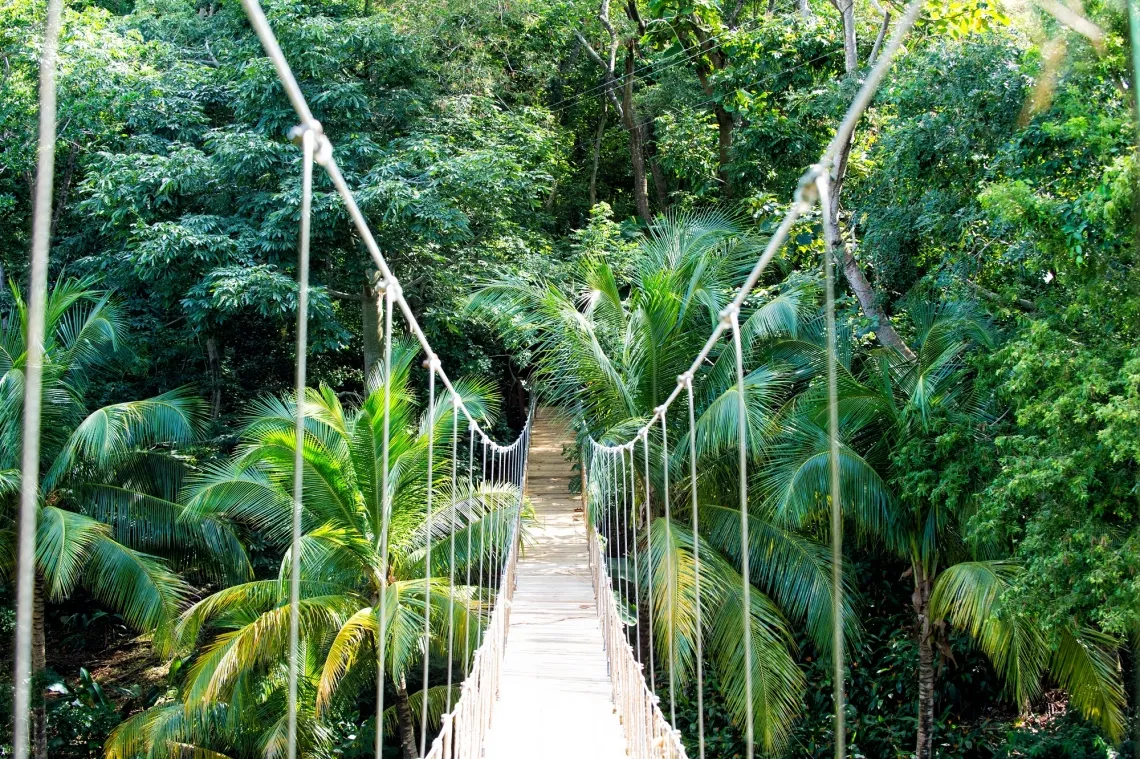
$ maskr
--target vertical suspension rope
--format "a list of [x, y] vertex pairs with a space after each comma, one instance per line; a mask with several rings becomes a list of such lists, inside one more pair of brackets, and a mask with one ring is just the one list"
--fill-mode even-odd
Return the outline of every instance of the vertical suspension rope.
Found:
[[670, 496], [669, 491], [669, 458], [666, 421], [667, 411], [666, 407], [659, 407], [660, 415], [662, 442], [663, 495], [665, 517], [666, 543], [666, 555], [668, 615], [667, 629], [668, 633], [668, 671], [670, 710], [670, 725], [676, 725], [675, 683], [674, 672], [675, 640], [675, 615], [674, 600], [676, 589], [672, 558], [674, 546], [672, 536]]
[[[465, 585], [469, 605], [467, 614], [468, 624], [465, 628], [463, 661], [465, 670], [471, 666], [470, 647], [472, 631], [470, 627], [470, 605], [472, 596], [471, 587], [472, 541], [473, 526], [469, 517], [465, 522], [466, 540]], [[474, 501], [475, 497], [473, 460], [475, 432], [475, 428], [472, 423], [469, 427], [468, 487], [469, 491], [468, 512], [474, 514]]]
[[641, 627], [640, 608], [640, 582], [641, 578], [639, 562], [639, 536], [637, 526], [637, 512], [636, 493], [635, 470], [636, 464], [635, 459], [634, 446], [632, 443], [629, 450], [630, 460], [630, 472], [631, 506], [633, 511], [632, 528], [632, 539], [634, 562], [634, 576], [635, 616], [638, 633], [635, 637], [636, 643], [637, 662], [642, 662], [642, 651], [640, 631]]
[[748, 518], [747, 449], [747, 408], [739, 318], [739, 309], [734, 306], [726, 309], [732, 332], [733, 349], [735, 353], [738, 400], [739, 485], [741, 530], [741, 566], [743, 598], [743, 644], [745, 652], [746, 735], [746, 759], [752, 759], [754, 752], [754, 733], [751, 610], [750, 548]]
[[[628, 562], [629, 554], [628, 520], [629, 516], [629, 491], [627, 485], [627, 477], [625, 451], [625, 447], [621, 446], [616, 452], [620, 461], [622, 505], [621, 514], [621, 545], [619, 549], [622, 559], [623, 569], [622, 573], [621, 594], [622, 603], [626, 604], [628, 599], [626, 595], [629, 583], [629, 566]], [[623, 638], [628, 639], [626, 631], [623, 627]]]
[[835, 759], [844, 759], [846, 753], [845, 708], [844, 682], [845, 678], [843, 629], [842, 560], [843, 529], [839, 461], [839, 428], [837, 402], [837, 340], [834, 289], [834, 252], [831, 245], [835, 233], [830, 214], [830, 176], [822, 171], [816, 179], [823, 216], [826, 242], [824, 256], [826, 300], [828, 413], [830, 472], [832, 577], [833, 653], [833, 675], [835, 718]]
[[431, 558], [433, 493], [434, 489], [433, 474], [435, 419], [435, 378], [438, 362], [434, 355], [430, 355], [425, 362], [428, 370], [428, 384], [429, 390], [427, 410], [428, 432], [426, 484], [426, 520], [425, 559], [423, 664], [422, 675], [420, 756], [426, 756], [429, 672], [430, 660]]
[[489, 441], [484, 437], [481, 441], [481, 480], [479, 488], [480, 494], [480, 502], [483, 512], [480, 522], [480, 530], [478, 582], [480, 605], [480, 622], [477, 629], [477, 648], [482, 645], [484, 634], [483, 616], [486, 597], [487, 585], [484, 576], [487, 549], [486, 534], [486, 523], [491, 517], [489, 490], [487, 479], [487, 456]]
[[696, 613], [696, 662], [699, 759], [705, 759], [705, 736], [703, 686], [703, 629], [701, 600], [701, 572], [698, 491], [697, 486], [697, 458], [695, 405], [692, 374], [687, 372], [682, 376], [687, 392], [689, 420], [690, 488], [691, 492], [694, 569]]
[[[38, 514], [42, 373], [48, 261], [50, 244], [56, 133], [56, 95], [55, 74], [61, 18], [62, 0], [49, 0], [39, 75], [39, 115], [37, 161], [25, 344], [25, 364], [20, 498], [18, 535], [16, 621], [13, 712], [14, 720], [13, 742], [15, 759], [26, 759], [29, 753], [31, 689], [32, 681], [31, 656], [35, 586], [36, 525]], [[36, 736], [37, 742], [46, 741], [46, 736]]]
[[305, 128], [302, 132], [302, 184], [298, 257], [298, 300], [295, 381], [295, 440], [293, 486], [291, 556], [287, 716], [287, 759], [295, 759], [297, 752], [297, 702], [299, 667], [299, 621], [303, 480], [305, 425], [305, 402], [307, 363], [307, 331], [310, 245], [310, 223], [315, 135], [312, 129]]
[[387, 615], [386, 606], [388, 591], [388, 530], [391, 506], [391, 495], [389, 483], [390, 454], [392, 325], [393, 303], [397, 284], [385, 280], [383, 292], [384, 298], [383, 337], [384, 341], [383, 362], [384, 402], [382, 422], [382, 458], [381, 509], [378, 541], [380, 553], [379, 582], [379, 597], [377, 628], [377, 697], [376, 758], [381, 759], [384, 735], [383, 726], [385, 660]]
[[651, 502], [648, 428], [644, 428], [642, 435], [642, 439], [644, 446], [644, 480], [647, 541], [647, 555], [646, 560], [648, 580], [647, 623], [648, 631], [650, 686], [651, 691], [656, 693], [655, 672], [655, 650], [654, 610], [655, 600], [653, 584], [654, 567], [652, 547], [652, 517]]
[[452, 404], [451, 487], [451, 498], [449, 524], [449, 579], [447, 669], [446, 713], [450, 713], [452, 705], [453, 658], [455, 615], [455, 571], [456, 561], [455, 528], [457, 519], [458, 497], [457, 483], [458, 453], [458, 399], [454, 392], [451, 394]]

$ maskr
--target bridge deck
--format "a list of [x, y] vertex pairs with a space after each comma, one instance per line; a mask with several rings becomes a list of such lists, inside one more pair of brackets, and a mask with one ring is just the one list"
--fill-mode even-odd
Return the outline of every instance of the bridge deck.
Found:
[[580, 498], [568, 493], [568, 483], [575, 473], [562, 455], [562, 445], [573, 441], [566, 424], [547, 409], [540, 409], [533, 429], [529, 463], [528, 490], [537, 517], [517, 566], [517, 579], [498, 700], [493, 709], [491, 729], [487, 741], [485, 759], [562, 759], [617, 759], [626, 755], [626, 743], [614, 707], [589, 569], [585, 529]]

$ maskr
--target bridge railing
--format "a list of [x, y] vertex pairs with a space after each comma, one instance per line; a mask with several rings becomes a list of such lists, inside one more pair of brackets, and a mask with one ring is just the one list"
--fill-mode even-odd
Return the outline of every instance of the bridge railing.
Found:
[[605, 513], [605, 506], [591, 509], [589, 480], [590, 476], [583, 463], [583, 498], [590, 566], [598, 613], [601, 623], [614, 704], [621, 723], [629, 755], [635, 759], [688, 759], [679, 731], [671, 725], [659, 706], [660, 700], [647, 683], [642, 662], [638, 661], [627, 634], [627, 625], [619, 609], [603, 548], [603, 538], [594, 522], [598, 515]]
[[516, 443], [521, 464], [511, 482], [517, 486], [517, 500], [508, 551], [501, 566], [499, 587], [488, 623], [484, 629], [482, 641], [474, 653], [470, 669], [461, 686], [461, 694], [453, 709], [442, 716], [440, 729], [423, 759], [478, 759], [482, 757], [485, 738], [490, 727], [494, 702], [497, 698], [509, 627], [510, 613], [516, 582], [516, 567], [520, 542], [521, 519], [528, 472], [530, 439], [534, 413], [533, 404], [526, 426]]

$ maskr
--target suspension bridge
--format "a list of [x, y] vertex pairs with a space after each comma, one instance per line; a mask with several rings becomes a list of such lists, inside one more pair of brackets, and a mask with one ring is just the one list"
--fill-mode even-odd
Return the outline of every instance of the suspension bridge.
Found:
[[[418, 742], [406, 735], [403, 748], [432, 759], [542, 757], [677, 759], [688, 757], [676, 724], [675, 635], [654, 630], [653, 608], [673, 597], [676, 587], [656, 588], [641, 555], [651, 543], [654, 502], [663, 505], [668, 526], [671, 477], [688, 478], [688, 492], [696, 494], [697, 469], [690, 456], [690, 471], [670, 474], [666, 424], [674, 403], [687, 396], [689, 440], [694, 449], [692, 378], [728, 335], [726, 351], [734, 353], [737, 387], [744, 387], [740, 321], [742, 307], [799, 218], [830, 201], [830, 172], [921, 10], [923, 0], [911, 0], [818, 163], [805, 174], [793, 202], [738, 292], [721, 312], [702, 350], [645, 424], [622, 440], [594, 441], [582, 425], [573, 432], [568, 419], [545, 407], [534, 413], [511, 445], [496, 443], [464, 403], [419, 324], [337, 164], [331, 142], [312, 113], [257, 0], [241, 1], [300, 121], [290, 137], [303, 151], [298, 271], [297, 394], [306, 388], [309, 239], [314, 164], [324, 168], [380, 275], [384, 377], [390, 377], [394, 311], [421, 346], [429, 379], [429, 408], [436, 407], [436, 382], [441, 384], [454, 419], [450, 441], [428, 440], [426, 523], [433, 523], [432, 447], [451, 445], [451, 495], [456, 494], [461, 458], [456, 432], [461, 419], [467, 426], [466, 474], [480, 514], [501, 510], [497, 550], [489, 551], [481, 534], [477, 584], [468, 563], [465, 580], [479, 626], [476, 649], [457, 656], [455, 618], [457, 571], [455, 534], [462, 525], [457, 507], [445, 512], [442, 525], [450, 540], [435, 544], [450, 550], [446, 579], [451, 587], [446, 624], [448, 688], [453, 684], [452, 663], [458, 658], [460, 696], [432, 726], [421, 708]], [[17, 582], [14, 758], [28, 758], [32, 695], [31, 646], [43, 339], [55, 133], [54, 70], [62, 0], [50, 0], [41, 68], [40, 135], [29, 300]], [[838, 491], [833, 249], [823, 259], [826, 276], [830, 418], [835, 650], [836, 756], [844, 756], [840, 507]], [[287, 759], [298, 755], [299, 589], [300, 539], [304, 497], [301, 455], [306, 432], [305, 404], [297, 403], [290, 619]], [[749, 609], [747, 415], [742, 391], [738, 400], [743, 609]], [[386, 394], [380, 464], [384, 496], [381, 546], [386, 544], [392, 496], [389, 484], [389, 400]], [[441, 623], [426, 602], [423, 617], [423, 692], [428, 690], [433, 635]], [[751, 626], [744, 615], [744, 703], [752, 704]], [[423, 588], [441, 579], [428, 530]], [[741, 726], [748, 759], [755, 753], [751, 710]], [[701, 704], [700, 604], [698, 595], [696, 691]], [[705, 758], [703, 710], [699, 707], [695, 754]], [[379, 631], [391, 623], [385, 593], [379, 593]], [[580, 467], [576, 473], [562, 450], [576, 444]], [[389, 741], [378, 713], [377, 757]], [[386, 667], [385, 635], [378, 636], [379, 671]], [[570, 495], [569, 483], [577, 478], [582, 495]], [[694, 568], [697, 591], [701, 586], [699, 558]], [[670, 641], [664, 650], [655, 650], [655, 640]], [[651, 493], [651, 478], [663, 492]]]

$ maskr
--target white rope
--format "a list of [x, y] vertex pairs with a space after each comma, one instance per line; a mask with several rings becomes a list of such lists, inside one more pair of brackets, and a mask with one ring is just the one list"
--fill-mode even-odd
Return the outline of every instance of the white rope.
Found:
[[652, 521], [648, 429], [642, 432], [642, 441], [644, 445], [644, 465], [645, 507], [647, 534], [647, 549], [648, 601], [647, 605], [648, 617], [647, 623], [648, 629], [650, 687], [652, 691], [656, 693], [655, 674], [655, 657], [654, 652], [655, 646], [654, 613], [655, 599], [653, 585], [654, 566], [652, 548]]
[[630, 458], [630, 470], [631, 504], [633, 511], [632, 529], [633, 535], [634, 575], [635, 617], [637, 621], [636, 648], [638, 662], [642, 661], [641, 631], [640, 604], [640, 590], [641, 578], [639, 560], [639, 538], [636, 496], [636, 486], [634, 468], [636, 467], [634, 449], [632, 445], [629, 450]]
[[451, 711], [451, 705], [453, 674], [453, 658], [455, 615], [455, 568], [456, 564], [455, 543], [455, 531], [458, 503], [457, 477], [458, 461], [458, 408], [456, 396], [452, 393], [452, 397], [451, 503], [449, 518], [449, 541], [450, 545], [449, 566], [448, 635], [447, 660], [447, 673], [446, 714]]
[[[14, 719], [13, 742], [15, 759], [27, 759], [29, 752], [31, 688], [33, 675], [31, 663], [35, 585], [36, 526], [39, 506], [39, 473], [43, 348], [45, 328], [47, 274], [50, 244], [56, 132], [56, 92], [55, 75], [61, 18], [62, 0], [49, 0], [39, 75], [39, 111], [37, 169], [34, 202], [25, 348], [22, 449], [17, 566], [17, 596], [13, 709]], [[46, 736], [38, 735], [37, 741], [46, 743]]]
[[745, 655], [746, 744], [746, 759], [751, 759], [754, 752], [754, 731], [751, 612], [751, 582], [750, 573], [747, 471], [747, 406], [740, 329], [737, 310], [733, 309], [729, 312], [736, 363], [736, 373], [738, 397], [738, 426], [739, 488], [741, 531], [741, 558], [743, 621], [743, 644]]
[[430, 354], [424, 363], [428, 371], [428, 385], [429, 389], [427, 409], [428, 442], [427, 447], [426, 496], [426, 523], [424, 593], [424, 627], [422, 681], [420, 755], [425, 756], [426, 752], [430, 650], [431, 570], [431, 537], [433, 497], [434, 485], [433, 478], [434, 456], [435, 410], [435, 379], [438, 360]]
[[667, 586], [668, 618], [667, 628], [668, 636], [668, 664], [670, 711], [670, 724], [676, 724], [675, 684], [674, 672], [675, 658], [675, 614], [674, 601], [676, 589], [672, 559], [674, 546], [672, 537], [669, 484], [670, 479], [668, 445], [666, 421], [666, 412], [664, 408], [659, 416], [661, 425], [662, 445], [663, 497], [665, 517]]
[[[588, 522], [587, 536], [593, 585], [597, 594], [598, 608], [612, 689], [614, 706], [624, 730], [629, 754], [634, 758], [671, 759], [685, 759], [686, 755], [679, 731], [674, 729], [659, 707], [659, 700], [647, 684], [642, 668], [626, 635], [618, 595], [609, 591], [613, 580], [602, 557], [601, 536], [592, 517]], [[625, 454], [628, 449], [633, 463], [635, 455], [635, 445], [610, 446], [602, 445], [590, 438], [590, 445], [582, 454], [587, 466], [586, 478], [597, 485], [597, 501], [592, 498], [587, 502], [590, 513], [598, 515], [598, 524], [603, 504], [613, 500], [619, 532], [623, 529], [622, 514], [630, 513], [620, 504], [626, 496], [632, 496], [635, 483], [631, 470], [628, 484], [632, 490], [627, 490], [624, 474], [617, 471], [624, 467]], [[591, 484], [587, 492], [588, 497], [593, 495], [595, 487]], [[623, 556], [619, 547], [617, 558]]]
[[696, 662], [699, 759], [705, 759], [705, 735], [703, 685], [703, 635], [701, 581], [700, 537], [698, 510], [696, 423], [692, 375], [684, 375], [684, 383], [687, 389], [689, 418], [690, 489], [691, 495], [696, 617]]
[[[825, 273], [827, 344], [827, 377], [829, 405], [828, 431], [829, 437], [831, 516], [833, 648], [833, 676], [835, 719], [835, 759], [843, 759], [846, 755], [845, 708], [845, 693], [844, 642], [842, 628], [843, 609], [842, 568], [843, 529], [839, 461], [839, 440], [837, 398], [837, 340], [834, 289], [834, 251], [831, 244], [835, 234], [829, 213], [824, 212], [824, 225], [825, 251], [823, 256]], [[821, 205], [828, 209], [830, 201], [830, 177], [821, 175], [816, 179]]]
[[[620, 549], [621, 555], [621, 604], [628, 604], [629, 572], [629, 488], [626, 482], [626, 449], [622, 448], [617, 451], [621, 469], [621, 545]], [[621, 633], [628, 639], [629, 635], [626, 627], [621, 627]]]
[[379, 599], [377, 623], [377, 696], [376, 757], [381, 757], [384, 737], [383, 721], [385, 662], [387, 619], [386, 603], [388, 592], [388, 530], [391, 507], [391, 494], [389, 484], [390, 465], [391, 377], [393, 296], [394, 290], [386, 285], [383, 290], [384, 313], [383, 390], [381, 511], [378, 540], [380, 553], [379, 580]]
[[[465, 585], [469, 600], [471, 596], [472, 534], [473, 530], [469, 519], [466, 525], [466, 536]], [[469, 498], [475, 499], [476, 495], [474, 487], [474, 430], [472, 426], [469, 430], [468, 475]], [[472, 632], [468, 625], [465, 629], [464, 642], [464, 655], [463, 659], [465, 667], [471, 667], [470, 650], [470, 640]], [[474, 501], [469, 506], [469, 512], [474, 515]], [[468, 620], [470, 623], [470, 613], [468, 613]]]
[[316, 140], [313, 131], [305, 128], [301, 134], [303, 157], [300, 227], [298, 253], [298, 302], [296, 348], [295, 397], [295, 440], [293, 486], [289, 630], [287, 759], [295, 759], [297, 752], [297, 702], [299, 667], [299, 622], [302, 516], [305, 423], [305, 404], [307, 361], [307, 328], [309, 284], [310, 228], [313, 165]]

